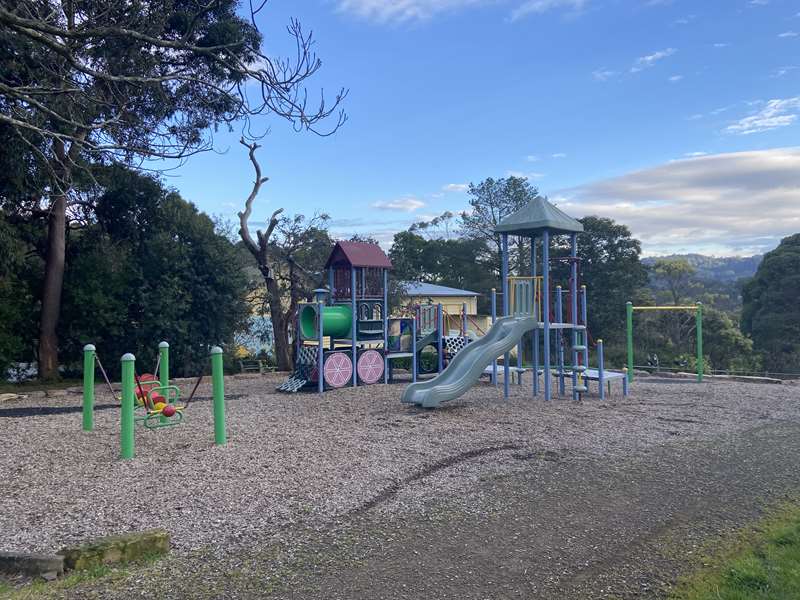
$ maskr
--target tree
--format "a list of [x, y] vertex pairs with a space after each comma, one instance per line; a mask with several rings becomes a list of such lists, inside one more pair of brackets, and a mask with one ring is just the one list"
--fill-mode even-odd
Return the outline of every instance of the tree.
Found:
[[760, 370], [761, 364], [759, 357], [753, 350], [753, 341], [744, 335], [735, 321], [727, 313], [711, 308], [704, 308], [703, 315], [703, 348], [712, 369], [740, 371], [750, 373]]
[[481, 240], [465, 238], [444, 239], [438, 238], [427, 239], [409, 230], [397, 233], [389, 253], [394, 269], [393, 278], [406, 282], [423, 282], [476, 291], [483, 295], [479, 298], [479, 310], [488, 310], [488, 306], [491, 288], [496, 286], [496, 276], [491, 266], [479, 262], [479, 258], [488, 254], [485, 245]]
[[[212, 147], [211, 129], [242, 121], [249, 132], [248, 119], [256, 115], [273, 114], [291, 121], [295, 128], [316, 131], [317, 124], [336, 111], [345, 93], [340, 91], [332, 105], [309, 105], [303, 84], [322, 64], [311, 50], [312, 41], [293, 20], [288, 33], [296, 41], [297, 53], [295, 60], [276, 59], [261, 50], [262, 37], [254, 21], [263, 4], [251, 5], [249, 20], [237, 14], [239, 0], [177, 0], [84, 2], [72, 0], [0, 0], [0, 122], [8, 126], [42, 166], [44, 176], [36, 195], [26, 200], [32, 211], [48, 215], [39, 340], [39, 373], [45, 379], [58, 375], [58, 328], [65, 263], [66, 239], [69, 211], [84, 201], [73, 190], [78, 171], [90, 174], [87, 163], [114, 162], [137, 164], [152, 158], [181, 160]], [[341, 112], [333, 130], [345, 120]]]
[[[523, 177], [511, 177], [496, 179], [488, 178], [477, 185], [470, 183], [468, 193], [471, 197], [469, 201], [470, 209], [461, 213], [461, 232], [464, 237], [483, 242], [489, 254], [488, 260], [495, 265], [498, 276], [500, 271], [500, 237], [494, 230], [501, 220], [528, 204], [539, 196], [538, 190]], [[523, 238], [517, 238], [516, 249], [511, 258], [511, 266], [521, 272], [528, 272], [530, 268], [530, 244]]]
[[[588, 216], [578, 220], [584, 225], [584, 233], [578, 235], [578, 257], [580, 261], [580, 282], [587, 286], [587, 297], [589, 329], [595, 337], [601, 337], [608, 342], [621, 342], [624, 335], [625, 313], [625, 303], [633, 299], [647, 282], [647, 271], [640, 261], [641, 243], [633, 237], [627, 226], [620, 224], [609, 218]], [[558, 236], [552, 255], [558, 257], [569, 256], [569, 245], [567, 236]], [[553, 277], [565, 282], [570, 276], [568, 263], [555, 263], [552, 273]]]
[[167, 340], [172, 346], [172, 368], [176, 375], [193, 376], [207, 363], [208, 350], [215, 345], [228, 345], [244, 325], [249, 309], [246, 302], [247, 280], [233, 243], [217, 231], [212, 220], [174, 192], [165, 189], [157, 179], [118, 166], [97, 170], [96, 178], [103, 186], [92, 201], [97, 217], [86, 227], [70, 233], [68, 240], [62, 318], [59, 331], [67, 364], [79, 362], [82, 345], [92, 342], [96, 345], [106, 368], [115, 374], [119, 367], [117, 358], [125, 352], [134, 352], [142, 369], [149, 370], [154, 361], [158, 341]]
[[783, 239], [776, 249], [766, 254], [754, 277], [744, 285], [743, 293], [742, 331], [752, 337], [754, 349], [763, 354], [764, 368], [774, 372], [800, 372], [800, 305], [797, 300], [800, 295], [800, 233]]
[[34, 335], [36, 322], [34, 313], [35, 303], [29, 275], [37, 271], [35, 261], [28, 258], [31, 249], [18, 227], [9, 222], [5, 214], [0, 209], [0, 267], [0, 380], [12, 363], [32, 360], [32, 348], [30, 342]]
[[686, 298], [690, 291], [693, 277], [696, 271], [686, 259], [658, 259], [655, 263], [652, 269], [654, 283], [658, 289], [666, 289], [669, 293], [671, 302], [677, 306]]
[[265, 284], [264, 304], [268, 305], [273, 328], [277, 367], [281, 370], [292, 370], [292, 355], [288, 335], [291, 318], [297, 310], [299, 301], [309, 297], [312, 286], [320, 284], [322, 268], [333, 245], [325, 227], [329, 217], [324, 214], [315, 216], [308, 221], [301, 214], [291, 218], [282, 217], [283, 209], [275, 210], [271, 216], [265, 231], [257, 230], [255, 240], [251, 235], [248, 224], [254, 202], [262, 186], [269, 179], [262, 176], [261, 168], [255, 154], [260, 146], [255, 142], [249, 143], [242, 139], [241, 144], [248, 148], [248, 155], [255, 172], [255, 178], [252, 190], [245, 202], [245, 210], [238, 213], [240, 226], [239, 233], [245, 247], [253, 257]]

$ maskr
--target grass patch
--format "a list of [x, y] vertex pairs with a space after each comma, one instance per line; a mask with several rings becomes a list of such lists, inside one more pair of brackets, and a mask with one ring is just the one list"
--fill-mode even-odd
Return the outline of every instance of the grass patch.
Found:
[[682, 580], [671, 596], [672, 600], [795, 600], [800, 599], [800, 503], [788, 503], [781, 506], [753, 526], [742, 532], [721, 552], [706, 561], [708, 565]]
[[63, 592], [91, 582], [101, 582], [107, 585], [113, 585], [114, 582], [122, 580], [131, 575], [133, 570], [149, 567], [158, 563], [165, 556], [161, 555], [148, 555], [139, 560], [123, 565], [100, 565], [89, 569], [69, 572], [63, 577], [52, 582], [47, 582], [40, 579], [21, 587], [12, 587], [0, 581], [0, 600], [40, 600], [63, 597]]

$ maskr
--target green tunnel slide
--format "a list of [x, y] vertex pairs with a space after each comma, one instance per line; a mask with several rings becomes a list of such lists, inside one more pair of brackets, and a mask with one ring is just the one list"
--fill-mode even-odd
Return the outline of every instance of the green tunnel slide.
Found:
[[[346, 305], [324, 306], [322, 310], [323, 326], [323, 333], [326, 337], [331, 336], [335, 338], [347, 338], [351, 337], [352, 315], [352, 308]], [[317, 317], [318, 307], [309, 303], [301, 309], [299, 321], [301, 339], [317, 340]]]

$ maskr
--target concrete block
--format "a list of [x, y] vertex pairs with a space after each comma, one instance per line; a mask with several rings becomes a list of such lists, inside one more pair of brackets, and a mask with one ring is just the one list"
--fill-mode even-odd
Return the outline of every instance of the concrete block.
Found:
[[59, 555], [53, 555], [29, 553], [20, 553], [0, 551], [0, 571], [9, 574], [43, 575], [49, 573], [56, 573], [58, 576], [64, 572], [64, 557]]
[[64, 556], [64, 568], [71, 570], [83, 570], [98, 566], [125, 563], [156, 555], [168, 553], [170, 546], [170, 540], [169, 533], [164, 530], [150, 530], [102, 538], [73, 547], [68, 547], [61, 550], [60, 554]]

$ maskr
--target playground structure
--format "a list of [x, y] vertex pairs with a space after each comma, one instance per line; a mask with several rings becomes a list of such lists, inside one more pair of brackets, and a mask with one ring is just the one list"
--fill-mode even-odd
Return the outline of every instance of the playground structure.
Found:
[[[134, 459], [134, 427], [138, 423], [148, 430], [175, 426], [183, 422], [184, 414], [204, 377], [201, 372], [188, 398], [181, 404], [181, 389], [169, 381], [169, 343], [161, 341], [155, 371], [159, 375], [144, 374], [139, 376], [136, 371], [134, 355], [129, 353], [121, 357], [121, 395], [117, 396], [93, 344], [84, 346], [82, 419], [84, 431], [94, 431], [95, 369], [99, 368], [112, 396], [121, 402], [120, 435], [120, 449], [122, 459]], [[223, 350], [217, 346], [210, 349], [215, 444], [224, 445], [226, 440], [223, 357]]]
[[276, 389], [287, 392], [295, 392], [307, 387], [315, 387], [320, 394], [329, 389], [389, 382], [392, 377], [393, 363], [402, 359], [411, 363], [412, 381], [417, 381], [418, 375], [441, 372], [448, 358], [466, 345], [466, 310], [462, 318], [462, 329], [457, 336], [445, 336], [445, 316], [441, 304], [413, 305], [403, 316], [390, 317], [388, 303], [388, 273], [393, 265], [377, 244], [343, 241], [336, 244], [326, 264], [328, 287], [315, 290], [315, 301], [301, 304], [297, 314], [295, 371]]
[[[532, 332], [533, 379], [532, 392], [535, 397], [539, 394], [540, 350], [543, 355], [543, 391], [546, 402], [552, 399], [552, 333], [556, 331], [557, 374], [560, 394], [565, 392], [565, 379], [570, 376], [572, 398], [578, 401], [588, 389], [588, 379], [598, 379], [600, 399], [605, 399], [604, 383], [611, 379], [623, 379], [623, 393], [627, 395], [627, 380], [623, 374], [605, 371], [602, 339], [597, 344], [598, 368], [592, 372], [589, 368], [589, 343], [585, 286], [579, 286], [578, 234], [584, 230], [582, 224], [564, 213], [543, 198], [539, 198], [502, 220], [494, 230], [501, 236], [502, 280], [502, 314], [497, 318], [496, 293], [492, 298], [492, 327], [482, 338], [472, 343], [454, 357], [450, 364], [434, 379], [409, 385], [403, 392], [402, 402], [432, 408], [461, 396], [490, 368], [493, 382], [497, 383], [497, 357], [503, 355], [504, 397], [509, 398], [511, 378], [510, 350], [517, 345], [517, 362], [521, 368], [523, 334]], [[570, 255], [556, 260], [568, 262], [570, 275], [567, 293], [559, 285], [555, 289], [555, 304], [552, 297], [550, 239], [556, 235], [568, 235], [570, 240]], [[509, 235], [531, 239], [531, 274], [512, 276], [509, 272]], [[540, 237], [542, 246], [541, 275], [538, 271], [537, 241]], [[568, 295], [569, 307], [566, 321], [563, 308], [564, 295]], [[567, 350], [571, 356], [570, 365], [564, 364]]]
[[703, 305], [699, 301], [695, 305], [677, 306], [635, 306], [630, 301], [626, 303], [627, 374], [627, 382], [633, 382], [634, 372], [634, 349], [633, 326], [633, 316], [635, 311], [694, 311], [695, 319], [696, 353], [696, 364], [697, 382], [702, 383], [704, 374], [703, 339]]

